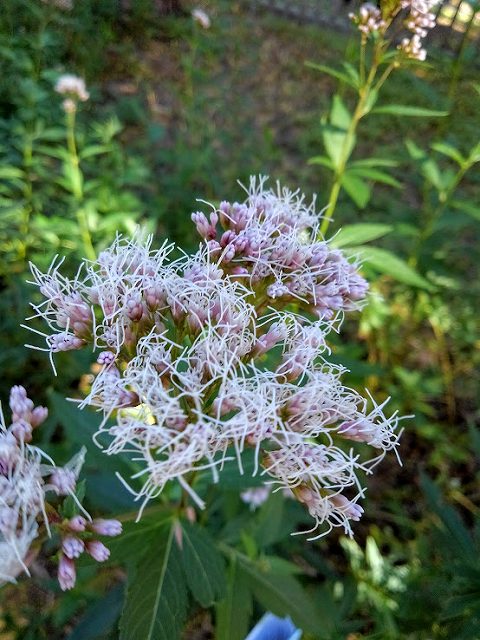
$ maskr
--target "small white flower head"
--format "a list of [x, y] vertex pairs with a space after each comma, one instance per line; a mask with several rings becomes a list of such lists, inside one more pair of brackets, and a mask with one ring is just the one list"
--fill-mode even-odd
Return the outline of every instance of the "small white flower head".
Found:
[[436, 26], [436, 16], [432, 11], [434, 7], [438, 4], [438, 0], [402, 0], [401, 5], [401, 9], [406, 9], [408, 13], [404, 22], [406, 29], [412, 33], [411, 37], [403, 38], [401, 42], [398, 46], [399, 51], [408, 58], [424, 61], [426, 59], [427, 53], [423, 46], [423, 40], [428, 34], [428, 32]]
[[409, 58], [418, 60], [419, 61], [425, 61], [427, 54], [426, 50], [422, 46], [422, 42], [420, 37], [418, 34], [414, 34], [411, 38], [406, 38], [402, 39], [402, 42], [398, 45], [398, 49]]
[[192, 9], [192, 17], [195, 22], [204, 29], [209, 29], [211, 25], [211, 20], [209, 16], [206, 12], [199, 8]]
[[68, 99], [75, 101], [86, 101], [89, 99], [90, 95], [86, 89], [85, 80], [72, 74], [64, 74], [59, 77], [55, 85], [55, 91], [60, 94], [67, 96]]
[[382, 19], [382, 14], [379, 8], [372, 3], [368, 2], [361, 5], [357, 14], [351, 13], [350, 12], [349, 17], [354, 23], [365, 38], [375, 34], [383, 33], [387, 26], [386, 22]]

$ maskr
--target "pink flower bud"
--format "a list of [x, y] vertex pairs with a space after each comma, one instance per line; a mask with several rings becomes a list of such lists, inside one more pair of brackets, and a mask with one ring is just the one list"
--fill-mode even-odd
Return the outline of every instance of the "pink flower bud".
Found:
[[77, 558], [81, 555], [85, 548], [84, 542], [78, 538], [73, 536], [67, 536], [62, 543], [62, 550], [66, 557], [72, 559]]
[[19, 442], [31, 442], [32, 438], [32, 425], [25, 420], [21, 419], [13, 423], [10, 428], [10, 431], [15, 437]]
[[85, 531], [87, 522], [85, 518], [83, 516], [77, 515], [70, 519], [67, 525], [70, 530], [74, 532], [81, 532]]
[[41, 406], [37, 406], [39, 407], [34, 408], [31, 414], [30, 421], [33, 428], [37, 427], [45, 421], [48, 416], [48, 408]]
[[85, 548], [86, 552], [93, 558], [98, 562], [104, 562], [109, 558], [110, 554], [110, 550], [101, 542], [97, 540], [93, 540], [86, 543]]
[[29, 420], [31, 412], [33, 408], [33, 402], [27, 397], [27, 393], [24, 387], [19, 385], [11, 387], [9, 403], [12, 413], [12, 421], [22, 420]]
[[115, 360], [115, 354], [110, 351], [104, 351], [99, 354], [97, 359], [97, 363], [103, 366], [110, 366]]
[[58, 570], [58, 579], [60, 587], [64, 591], [72, 589], [75, 585], [76, 579], [76, 570], [74, 561], [62, 554], [60, 558]]
[[122, 531], [122, 524], [118, 520], [112, 519], [95, 519], [90, 525], [90, 529], [94, 532], [100, 535], [109, 536], [113, 537], [119, 535]]

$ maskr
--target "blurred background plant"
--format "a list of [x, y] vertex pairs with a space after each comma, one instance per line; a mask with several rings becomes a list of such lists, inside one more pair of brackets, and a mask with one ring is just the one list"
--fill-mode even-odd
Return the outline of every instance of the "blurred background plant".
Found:
[[[390, 395], [399, 411], [416, 415], [403, 435], [401, 470], [385, 463], [369, 486], [371, 500], [353, 541], [337, 536], [311, 544], [287, 533], [305, 517], [295, 504], [273, 495], [253, 513], [237, 496], [243, 481], [233, 469], [221, 485], [209, 520], [184, 531], [212, 548], [204, 566], [197, 566], [185, 638], [216, 638], [242, 639], [264, 610], [292, 618], [308, 639], [387, 638], [477, 638], [480, 624], [479, 519], [478, 371], [480, 366], [478, 325], [480, 200], [478, 112], [478, 2], [444, 2], [427, 42], [428, 61], [394, 65], [399, 32], [387, 48], [380, 38], [367, 43], [352, 23], [349, 31], [290, 19], [294, 3], [209, 1], [202, 4], [211, 24], [192, 16], [193, 3], [152, 0], [59, 2], [6, 0], [0, 15], [0, 247], [0, 359], [4, 381], [2, 396], [12, 384], [27, 383], [33, 397], [52, 408], [44, 428], [42, 446], [64, 462], [83, 444], [89, 448], [85, 470], [89, 507], [123, 515], [134, 508], [127, 493], [120, 492], [108, 460], [91, 443], [98, 416], [77, 411], [62, 399], [88, 386], [88, 359], [78, 353], [60, 354], [58, 368], [62, 375], [54, 379], [45, 359], [22, 347], [29, 337], [19, 324], [28, 313], [28, 260], [46, 268], [56, 254], [65, 255], [67, 269], [109, 244], [117, 231], [131, 233], [136, 223], [180, 242], [185, 249], [196, 246], [189, 218], [199, 196], [215, 201], [233, 181], [258, 171], [318, 194], [319, 207], [327, 206], [324, 230], [335, 245], [363, 259], [363, 270], [374, 285], [374, 294], [358, 319], [350, 319], [334, 346], [333, 358], [350, 368], [349, 384], [371, 389], [380, 400]], [[140, 526], [125, 522], [126, 536], [114, 544], [110, 567], [99, 572], [89, 564], [79, 568], [79, 587], [59, 597], [50, 575], [38, 571], [33, 581], [2, 589], [2, 638], [115, 638], [124, 592], [124, 560], [147, 541], [163, 540], [165, 523], [147, 518]], [[54, 84], [66, 72], [84, 77], [91, 97], [67, 114]], [[345, 24], [358, 4], [332, 0], [314, 6], [313, 18], [334, 8]], [[444, 46], [453, 14], [458, 35], [454, 57]], [[208, 577], [226, 562], [227, 580], [207, 589]], [[384, 66], [369, 79], [367, 69]]]

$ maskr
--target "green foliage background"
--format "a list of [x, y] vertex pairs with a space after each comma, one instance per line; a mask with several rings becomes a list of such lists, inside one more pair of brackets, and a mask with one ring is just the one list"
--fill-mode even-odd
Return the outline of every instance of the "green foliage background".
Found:
[[[250, 512], [237, 495], [246, 482], [232, 466], [209, 498], [209, 511], [195, 525], [174, 515], [166, 506], [178, 498], [174, 490], [134, 525], [136, 505], [113, 474], [132, 475], [131, 462], [105, 459], [91, 442], [99, 416], [79, 412], [63, 398], [80, 394], [88, 383], [89, 354], [61, 354], [56, 360], [59, 377], [54, 377], [45, 354], [23, 348], [26, 341], [41, 344], [20, 327], [29, 310], [28, 261], [46, 268], [57, 253], [73, 273], [78, 259], [109, 244], [117, 232], [131, 233], [137, 223], [154, 232], [159, 243], [167, 236], [188, 250], [196, 245], [189, 214], [199, 207], [196, 197], [216, 202], [241, 196], [240, 181], [259, 171], [317, 196], [320, 209], [327, 199], [336, 142], [352, 106], [347, 72], [330, 73], [339, 59], [356, 65], [354, 40], [334, 32], [247, 9], [243, 3], [217, 0], [205, 4], [213, 20], [208, 32], [194, 24], [189, 13], [164, 16], [152, 0], [132, 1], [127, 9], [112, 0], [81, 0], [70, 12], [44, 1], [6, 0], [0, 15], [0, 356], [3, 400], [12, 384], [24, 384], [35, 401], [49, 405], [51, 414], [40, 444], [64, 461], [82, 445], [89, 447], [85, 475], [88, 506], [93, 511], [123, 515], [125, 534], [112, 544], [112, 558], [105, 569], [83, 562], [75, 591], [60, 595], [53, 563], [16, 587], [2, 587], [0, 639], [70, 638], [74, 640], [206, 638], [241, 640], [264, 609], [292, 617], [308, 639], [478, 639], [480, 626], [478, 377], [480, 360], [478, 348], [480, 177], [474, 166], [479, 150], [479, 86], [474, 43], [463, 48], [460, 66], [432, 41], [427, 65], [399, 71], [385, 87], [377, 111], [360, 129], [348, 181], [344, 183], [332, 227], [333, 243], [354, 255], [360, 253], [375, 293], [363, 313], [348, 320], [334, 344], [333, 359], [349, 367], [349, 385], [370, 389], [379, 400], [392, 396], [392, 408], [416, 417], [406, 423], [400, 451], [404, 467], [387, 458], [370, 480], [365, 515], [352, 541], [336, 533], [313, 544], [288, 534], [309, 521], [301, 507], [274, 494], [258, 511]], [[65, 71], [85, 76], [92, 98], [80, 108], [75, 129], [80, 172], [73, 172], [66, 144], [67, 124], [53, 83]]]

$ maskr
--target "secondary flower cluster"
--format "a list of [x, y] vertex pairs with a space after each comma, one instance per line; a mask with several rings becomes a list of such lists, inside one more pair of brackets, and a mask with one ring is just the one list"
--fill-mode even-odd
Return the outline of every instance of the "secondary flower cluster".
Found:
[[[34, 540], [40, 537], [43, 529], [48, 536], [54, 531], [61, 534], [66, 527], [55, 504], [59, 497], [74, 496], [79, 472], [83, 462], [84, 452], [80, 452], [64, 467], [57, 467], [51, 459], [40, 449], [31, 444], [33, 431], [44, 422], [48, 414], [47, 408], [41, 406], [35, 407], [22, 386], [14, 386], [10, 392], [11, 423], [7, 427], [2, 414], [0, 425], [0, 585], [6, 582], [14, 582], [17, 576], [23, 571], [29, 574], [28, 565], [37, 552], [31, 547]], [[62, 563], [60, 563], [59, 581], [62, 588], [71, 588], [62, 580]], [[83, 522], [88, 523], [85, 518], [78, 516]], [[91, 526], [95, 527], [95, 520]]]
[[412, 33], [412, 37], [403, 39], [398, 48], [409, 57], [423, 61], [426, 59], [427, 52], [423, 47], [423, 40], [428, 34], [429, 30], [435, 27], [436, 23], [436, 17], [432, 10], [437, 5], [439, 0], [401, 0], [401, 7], [409, 12], [404, 23], [406, 28]]
[[384, 34], [397, 14], [402, 11], [407, 11], [403, 26], [413, 35], [403, 38], [397, 49], [409, 58], [416, 59], [422, 61], [426, 59], [426, 51], [423, 47], [423, 40], [431, 29], [436, 26], [436, 17], [432, 10], [439, 0], [398, 0], [397, 4], [391, 7], [389, 15], [384, 15], [381, 9], [371, 2], [363, 3], [357, 13], [350, 13], [349, 17], [357, 27], [365, 39], [371, 36]]
[[387, 23], [382, 18], [382, 14], [379, 8], [375, 5], [369, 2], [361, 4], [357, 14], [353, 13], [349, 13], [349, 17], [357, 26], [359, 30], [365, 37], [369, 37], [370, 35], [382, 32], [386, 29]]
[[84, 102], [88, 100], [90, 96], [89, 92], [87, 91], [84, 79], [71, 74], [64, 74], [59, 77], [55, 85], [55, 91], [60, 94], [66, 96], [66, 97], [62, 104], [62, 105], [66, 113], [74, 113], [76, 110], [78, 101]]
[[[126, 453], [143, 466], [133, 479], [136, 495], [144, 503], [161, 493], [169, 481], [176, 480], [199, 506], [204, 506], [195, 483], [198, 473], [208, 468], [216, 482], [225, 460], [236, 459], [242, 472], [242, 451], [253, 450], [256, 469], [274, 489], [286, 489], [307, 507], [317, 527], [341, 525], [350, 534], [350, 520], [358, 520], [363, 510], [357, 503], [363, 492], [358, 474], [369, 473], [377, 460], [398, 444], [397, 417], [386, 418], [379, 406], [367, 411], [367, 400], [341, 383], [342, 368], [325, 362], [326, 335], [345, 311], [357, 308], [367, 292], [367, 284], [347, 258], [319, 238], [314, 205], [306, 205], [302, 196], [284, 189], [266, 190], [263, 180], [252, 180], [245, 203], [223, 203], [208, 216], [197, 212], [191, 217], [204, 241], [196, 254], [169, 262], [170, 246], [165, 244], [158, 250], [151, 250], [151, 241], [117, 239], [94, 263], [85, 262], [74, 279], [63, 278], [56, 263], [44, 274], [33, 268], [34, 279], [45, 299], [34, 311], [46, 320], [52, 333], [45, 335], [49, 353], [88, 346], [97, 348], [100, 369], [83, 404], [100, 408], [106, 416], [99, 430], [110, 435], [106, 454]], [[368, 443], [376, 452], [372, 460], [363, 460], [354, 448], [356, 442]]]
[[58, 570], [58, 580], [62, 590], [70, 590], [75, 586], [76, 576], [75, 561], [85, 552], [98, 562], [104, 562], [110, 557], [110, 550], [95, 536], [116, 536], [121, 533], [122, 527], [120, 521], [99, 519], [89, 521], [80, 514], [60, 523], [57, 527], [61, 536], [61, 549]]

